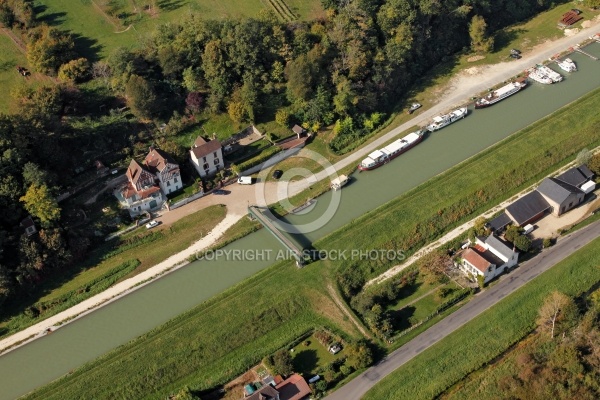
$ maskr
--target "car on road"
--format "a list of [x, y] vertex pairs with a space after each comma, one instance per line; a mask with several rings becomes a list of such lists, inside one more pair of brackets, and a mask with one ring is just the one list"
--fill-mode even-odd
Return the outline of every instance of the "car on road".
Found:
[[283, 171], [281, 170], [275, 170], [272, 175], [273, 178], [276, 179], [280, 179], [283, 174]]
[[408, 112], [410, 114], [411, 114], [422, 106], [420, 103], [414, 103], [409, 107]]
[[221, 189], [217, 189], [212, 192], [212, 193], [216, 195], [226, 195], [230, 193], [230, 191], [225, 190]]
[[150, 222], [146, 224], [146, 228], [149, 229], [150, 229], [157, 226], [158, 224], [159, 226], [159, 222], [155, 220], [154, 220], [150, 221]]

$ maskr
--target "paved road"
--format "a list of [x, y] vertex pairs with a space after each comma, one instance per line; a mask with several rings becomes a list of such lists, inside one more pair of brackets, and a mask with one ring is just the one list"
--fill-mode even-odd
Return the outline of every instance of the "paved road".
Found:
[[418, 355], [425, 350], [479, 315], [536, 277], [593, 240], [600, 236], [600, 220], [563, 238], [553, 247], [545, 250], [536, 257], [509, 274], [502, 277], [499, 283], [491, 288], [480, 293], [470, 302], [432, 327], [389, 355], [384, 361], [366, 371], [326, 398], [328, 400], [358, 400], [381, 380], [392, 372]]

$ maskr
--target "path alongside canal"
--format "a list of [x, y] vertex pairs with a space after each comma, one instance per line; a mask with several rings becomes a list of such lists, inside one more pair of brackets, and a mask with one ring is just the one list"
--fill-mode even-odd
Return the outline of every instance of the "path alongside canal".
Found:
[[[119, 284], [75, 306], [24, 330], [0, 341], [0, 352], [4, 349], [44, 335], [48, 329], [67, 321], [71, 321], [100, 308], [138, 288], [177, 266], [179, 268], [191, 255], [211, 245], [228, 228], [245, 215], [248, 204], [257, 204], [257, 191], [263, 190], [269, 203], [276, 198], [275, 182], [264, 185], [241, 186], [235, 185], [230, 186], [232, 193], [226, 196], [208, 196], [180, 209], [166, 213], [158, 219], [168, 223], [215, 203], [228, 205], [228, 213], [225, 219], [208, 235], [186, 250], [175, 255], [145, 272]], [[425, 111], [409, 122], [403, 124], [335, 164], [336, 170], [358, 162], [365, 155], [414, 125], [423, 125], [434, 116], [466, 102], [469, 97], [517, 74], [528, 67], [582, 41], [593, 33], [588, 27], [572, 37], [562, 38], [554, 42], [545, 44], [525, 56], [520, 60], [479, 68], [477, 74], [462, 73], [452, 81], [450, 86], [437, 105]], [[294, 182], [289, 185], [287, 195], [292, 196], [309, 187], [313, 181], [327, 178], [327, 172], [321, 171], [313, 179]]]

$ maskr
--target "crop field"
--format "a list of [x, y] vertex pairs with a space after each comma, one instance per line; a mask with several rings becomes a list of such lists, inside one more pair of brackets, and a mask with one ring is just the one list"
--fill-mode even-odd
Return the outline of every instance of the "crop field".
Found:
[[322, 9], [318, 0], [205, 0], [156, 0], [156, 7], [148, 7], [153, 2], [142, 0], [66, 0], [40, 0], [36, 1], [39, 19], [51, 25], [67, 30], [76, 35], [78, 51], [93, 61], [107, 56], [116, 47], [137, 47], [144, 38], [152, 33], [157, 25], [180, 20], [192, 13], [200, 15], [206, 19], [256, 17], [261, 9], [271, 9], [270, 1], [285, 5], [285, 9], [289, 11], [290, 19], [310, 19], [322, 14]]
[[[96, 398], [122, 398], [147, 393], [167, 395], [187, 385], [193, 390], [205, 390], [225, 383], [308, 330], [321, 325], [347, 338], [360, 336], [350, 319], [342, 313], [328, 294], [327, 285], [332, 284], [340, 265], [328, 260], [314, 262], [300, 271], [288, 263], [275, 265], [150, 332], [30, 395], [31, 399]], [[314, 244], [315, 248], [374, 248], [382, 243], [394, 248], [412, 248], [442, 234], [479, 211], [507, 197], [575, 156], [581, 149], [599, 143], [596, 111], [600, 102], [600, 91], [595, 91], [569, 106], [386, 205]], [[581, 275], [574, 274], [572, 266], [567, 268], [555, 268], [534, 283], [532, 295], [527, 301], [533, 303], [559, 282], [569, 291], [576, 292], [584, 282], [593, 283], [600, 272], [583, 269]], [[523, 325], [516, 334], [502, 333], [490, 346], [496, 349], [519, 338], [531, 328], [527, 309], [515, 317], [515, 326]], [[355, 265], [372, 274], [387, 267], [383, 265]], [[510, 304], [505, 311], [498, 311], [499, 317], [511, 318], [510, 313], [515, 314], [515, 304]], [[406, 237], [417, 237], [410, 247], [401, 247]], [[597, 260], [590, 257], [576, 259], [580, 265]], [[453, 216], [451, 220], [440, 219], [446, 213]], [[466, 358], [465, 369], [474, 363]], [[566, 275], [554, 276], [558, 271], [566, 271]], [[455, 336], [453, 346], [462, 339]], [[439, 390], [444, 390], [446, 383], [442, 382]], [[497, 169], [488, 169], [488, 165], [496, 165]], [[448, 379], [447, 384], [461, 377]], [[438, 183], [453, 181], [452, 185]]]
[[[364, 400], [381, 400], [405, 398], [418, 399], [436, 398], [449, 387], [471, 372], [481, 367], [527, 335], [534, 327], [539, 309], [545, 297], [557, 289], [570, 296], [576, 296], [588, 290], [600, 281], [600, 239], [596, 239], [573, 255], [552, 268], [437, 344], [428, 349], [419, 356], [393, 372], [365, 395]], [[486, 338], [481, 340], [469, 338]]]

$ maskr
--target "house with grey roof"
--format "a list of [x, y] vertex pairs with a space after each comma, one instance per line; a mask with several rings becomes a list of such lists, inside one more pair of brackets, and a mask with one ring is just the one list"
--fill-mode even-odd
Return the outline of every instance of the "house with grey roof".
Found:
[[586, 193], [577, 187], [556, 178], [545, 178], [536, 190], [541, 194], [551, 207], [552, 215], [559, 216], [570, 210], [581, 203]]
[[551, 207], [542, 194], [536, 190], [527, 194], [508, 206], [505, 211], [506, 215], [508, 215], [515, 224], [519, 226], [523, 226], [527, 224], [532, 223], [542, 218], [547, 211]]

